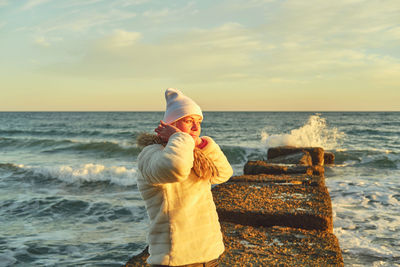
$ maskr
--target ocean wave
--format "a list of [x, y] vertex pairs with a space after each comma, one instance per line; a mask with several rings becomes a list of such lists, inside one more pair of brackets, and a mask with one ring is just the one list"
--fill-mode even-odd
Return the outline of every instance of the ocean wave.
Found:
[[265, 131], [262, 131], [261, 135], [262, 137], [261, 141], [267, 148], [279, 146], [313, 147], [321, 147], [328, 150], [336, 149], [341, 142], [345, 135], [342, 131], [341, 133], [337, 128], [329, 128], [326, 122], [326, 118], [321, 118], [319, 114], [317, 114], [309, 117], [308, 121], [300, 128], [291, 130], [290, 133], [284, 133], [280, 134], [270, 135]]
[[0, 129], [0, 136], [9, 137], [13, 137], [17, 136], [24, 137], [28, 139], [34, 137], [40, 137], [45, 138], [45, 137], [68, 138], [77, 138], [75, 137], [84, 138], [91, 138], [95, 137], [102, 138], [130, 138], [135, 139], [139, 133], [134, 131], [128, 130], [123, 130], [107, 132], [102, 131], [98, 130], [87, 130], [89, 129], [81, 130], [77, 129], [73, 130], [69, 130], [67, 126], [66, 128], [59, 129], [45, 130], [21, 129]]
[[400, 154], [392, 151], [384, 150], [346, 150], [344, 151], [335, 151], [335, 163], [338, 165], [360, 167], [368, 167], [376, 169], [400, 169]]
[[[377, 179], [374, 177], [363, 177], [351, 174], [350, 176], [341, 176], [340, 179], [327, 179], [327, 185], [330, 190], [334, 215], [334, 232], [341, 242], [341, 246], [345, 262], [351, 263], [355, 265], [366, 266], [365, 262], [383, 261], [387, 264], [374, 264], [374, 266], [395, 266], [400, 256], [400, 252], [398, 249], [398, 235], [400, 228], [399, 223], [400, 219], [399, 212], [400, 196], [399, 191], [397, 177], [385, 177], [385, 179]], [[364, 255], [364, 262], [357, 262], [355, 255]]]
[[119, 144], [111, 142], [91, 142], [89, 143], [76, 143], [72, 145], [65, 147], [52, 149], [44, 151], [43, 152], [49, 153], [64, 152], [68, 151], [73, 152], [78, 152], [95, 153], [99, 155], [104, 157], [125, 156], [129, 156], [136, 157], [140, 153], [141, 149], [135, 146], [129, 147], [124, 147]]
[[244, 164], [249, 160], [261, 160], [265, 158], [266, 158], [266, 151], [261, 148], [255, 148], [236, 146], [231, 146], [223, 145], [222, 144], [221, 149], [231, 164]]
[[367, 128], [362, 128], [364, 129], [355, 129], [347, 130], [346, 133], [348, 135], [364, 136], [375, 137], [373, 138], [380, 137], [386, 137], [397, 136], [400, 132], [398, 129], [392, 129], [394, 130], [388, 129], [383, 130]]
[[121, 156], [129, 156], [136, 157], [140, 153], [141, 149], [132, 144], [133, 142], [129, 142], [125, 145], [118, 143], [107, 141], [96, 141], [86, 142], [70, 140], [41, 139], [7, 138], [2, 137], [0, 140], [0, 148], [5, 148], [40, 149], [39, 152], [48, 153], [76, 152], [81, 153], [95, 153], [100, 156], [106, 157]]
[[4, 171], [10, 171], [15, 172], [20, 170], [21, 168], [19, 167], [23, 165], [18, 165], [11, 163], [0, 163], [0, 169]]
[[90, 199], [78, 199], [72, 196], [67, 197], [53, 196], [41, 198], [36, 197], [19, 200], [9, 200], [2, 202], [0, 206], [2, 215], [10, 217], [30, 217], [34, 216], [35, 218], [46, 217], [56, 218], [77, 217], [84, 219], [86, 223], [95, 223], [116, 220], [120, 221], [129, 220], [130, 222], [143, 220], [145, 217], [145, 209], [143, 206], [137, 207], [122, 206], [108, 201], [94, 201]]
[[395, 169], [400, 169], [400, 159], [397, 159], [385, 156], [381, 156], [377, 157], [373, 157], [364, 159], [359, 163], [354, 165], [357, 166], [365, 166], [377, 169], [392, 169], [397, 170]]
[[42, 198], [33, 198], [25, 200], [9, 200], [2, 203], [1, 206], [2, 211], [9, 216], [21, 217], [36, 216], [34, 217], [50, 216], [54, 215], [54, 213], [73, 211], [79, 212], [82, 208], [83, 209], [87, 208], [88, 204], [86, 201], [80, 200], [66, 200], [60, 197], [54, 196]]
[[110, 184], [114, 184], [122, 186], [127, 186], [136, 185], [137, 170], [134, 168], [128, 168], [124, 166], [106, 166], [99, 164], [88, 163], [77, 166], [71, 166], [67, 165], [43, 167], [27, 166], [21, 164], [19, 165], [7, 163], [9, 164], [0, 164], [0, 168], [4, 170], [11, 171], [18, 175], [18, 177], [33, 179], [56, 180], [67, 183], [67, 184], [82, 185], [89, 183], [93, 183], [104, 182]]
[[0, 137], [0, 147], [3, 148], [28, 148], [33, 147], [31, 148], [44, 147], [51, 147], [70, 144], [75, 142], [68, 140], [63, 140], [47, 139], [25, 138], [16, 138]]
[[67, 137], [86, 136], [90, 136], [101, 135], [101, 131], [91, 131], [87, 130], [75, 131], [69, 131], [64, 128], [65, 129], [55, 130], [56, 129], [48, 130], [44, 130], [22, 129], [6, 129], [0, 130], [0, 134], [4, 136], [4, 135], [11, 136], [15, 136], [15, 135], [31, 137], [36, 136], [56, 136], [60, 137], [62, 136]]

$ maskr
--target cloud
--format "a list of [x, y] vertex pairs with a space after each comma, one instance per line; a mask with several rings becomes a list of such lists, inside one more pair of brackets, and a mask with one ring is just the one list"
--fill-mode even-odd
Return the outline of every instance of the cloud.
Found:
[[195, 2], [187, 2], [186, 4], [178, 7], [174, 7], [173, 5], [168, 5], [168, 7], [157, 9], [148, 9], [142, 13], [143, 18], [147, 20], [147, 23], [152, 24], [160, 24], [165, 22], [169, 24], [173, 22], [181, 21], [185, 23], [189, 20], [190, 22], [190, 17], [198, 13], [198, 9], [195, 6]]
[[246, 69], [251, 68], [252, 58], [256, 52], [263, 48], [255, 33], [236, 23], [228, 23], [212, 29], [196, 29], [186, 32], [169, 35], [161, 39], [155, 44], [140, 42], [141, 34], [136, 32], [129, 32], [122, 30], [115, 30], [112, 35], [97, 41], [88, 47], [84, 57], [77, 62], [78, 66], [65, 64], [57, 67], [51, 66], [52, 71], [58, 69], [64, 73], [76, 73], [73, 75], [96, 75], [114, 77], [160, 78], [177, 77], [182, 80], [189, 81], [196, 81], [207, 76], [208, 81], [222, 79], [229, 76], [244, 77], [236, 74], [241, 72], [247, 77]]
[[272, 4], [276, 2], [278, 2], [278, 0], [230, 0], [230, 4], [227, 8], [239, 10], [254, 8], [260, 8], [271, 5]]
[[395, 40], [400, 40], [400, 26], [397, 26], [389, 28], [386, 32], [388, 36], [388, 38]]
[[50, 45], [50, 44], [42, 35], [41, 37], [37, 37], [34, 42], [36, 44], [43, 47], [49, 47]]
[[271, 22], [265, 29], [272, 31], [278, 39], [280, 33], [282, 38], [291, 39], [302, 41], [317, 41], [323, 43], [334, 42], [335, 45], [346, 46], [378, 45], [382, 40], [373, 37], [383, 34], [392, 26], [398, 24], [398, 17], [400, 14], [400, 7], [396, 0], [392, 0], [386, 1], [384, 5], [378, 1], [357, 0], [349, 1], [342, 0], [338, 1], [319, 1], [315, 0], [305, 1], [296, 1], [290, 0], [282, 3], [279, 7]]
[[114, 2], [113, 0], [113, 4], [116, 8], [117, 6], [121, 7], [125, 7], [141, 5], [147, 3], [148, 3], [152, 0], [119, 0], [115, 0]]
[[86, 6], [95, 4], [104, 1], [102, 0], [87, 0], [83, 1], [79, 0], [70, 0], [63, 3], [62, 2], [63, 8], [78, 7]]
[[100, 42], [104, 48], [109, 49], [115, 49], [128, 47], [133, 45], [142, 37], [141, 33], [137, 32], [130, 32], [123, 30], [119, 29], [115, 29], [117, 30], [114, 30], [113, 34], [109, 36], [101, 41]]
[[143, 14], [144, 17], [147, 17], [151, 19], [157, 19], [165, 17], [171, 14], [170, 10], [167, 8], [164, 9], [156, 11], [152, 10], [145, 11]]
[[104, 31], [104, 28], [109, 28], [110, 26], [128, 21], [136, 16], [135, 12], [128, 11], [110, 8], [97, 9], [95, 8], [84, 8], [76, 7], [76, 9], [68, 9], [64, 10], [60, 13], [54, 14], [54, 16], [50, 16], [43, 21], [29, 26], [21, 27], [18, 29], [25, 31], [32, 32], [36, 35], [40, 35], [52, 33], [62, 34], [77, 33], [85, 33], [98, 27], [100, 31]]
[[53, 27], [48, 28], [48, 31], [52, 31], [65, 30], [76, 32], [82, 32], [87, 31], [95, 27], [96, 27], [125, 20], [130, 19], [136, 16], [136, 13], [132, 12], [128, 12], [117, 10], [111, 10], [104, 13], [89, 13], [84, 16], [80, 16], [74, 20], [68, 20], [64, 25], [62, 22]]
[[[212, 26], [208, 24], [201, 27], [185, 27], [167, 31], [169, 34], [152, 36], [148, 40], [145, 30], [139, 32], [129, 31], [125, 28], [119, 28], [104, 38], [95, 41], [84, 48], [83, 56], [69, 63], [49, 66], [46, 71], [52, 72], [56, 71], [68, 75], [114, 79], [139, 79], [144, 82], [158, 80], [177, 81], [181, 83], [229, 88], [267, 88], [291, 92], [327, 89], [332, 90], [345, 91], [349, 88], [376, 88], [383, 85], [390, 87], [400, 86], [400, 70], [399, 49], [395, 45], [400, 33], [395, 14], [399, 14], [400, 10], [393, 5], [394, 1], [387, 1], [388, 6], [382, 6], [370, 1], [351, 1], [325, 2], [318, 4], [313, 0], [309, 3], [289, 0], [284, 2], [268, 3], [277, 7], [268, 15], [268, 19], [259, 25], [250, 25], [233, 20]], [[171, 28], [161, 25], [157, 33], [162, 33]], [[169, 8], [167, 13], [175, 10]]]
[[[243, 0], [221, 1], [215, 4], [194, 2], [179, 5], [175, 3], [162, 1], [155, 2], [122, 0], [108, 1], [91, 0], [85, 1], [74, 0], [50, 5], [43, 1], [21, 1], [25, 9], [34, 11], [36, 16], [26, 16], [26, 12], [9, 12], [10, 21], [6, 16], [0, 21], [8, 21], [2, 31], [12, 28], [22, 29], [15, 36], [21, 37], [24, 33], [35, 37], [31, 42], [22, 42], [18, 37], [19, 45], [28, 44], [25, 50], [12, 52], [21, 54], [16, 63], [25, 62], [21, 55], [34, 54], [33, 59], [40, 58], [35, 65], [31, 64], [33, 71], [47, 77], [61, 77], [67, 80], [86, 81], [95, 81], [107, 88], [111, 86], [128, 88], [132, 84], [146, 88], [167, 84], [183, 84], [190, 88], [209, 88], [216, 91], [221, 88], [229, 96], [235, 93], [244, 95], [242, 103], [266, 102], [254, 96], [260, 91], [268, 92], [268, 101], [283, 103], [286, 97], [297, 100], [302, 97], [311, 103], [316, 94], [325, 94], [321, 101], [332, 102], [331, 96], [348, 96], [347, 92], [353, 91], [348, 103], [360, 96], [373, 91], [396, 96], [400, 85], [400, 29], [399, 25], [400, 7], [397, 0], [385, 0], [384, 4], [377, 0], [297, 1]], [[56, 43], [55, 35], [62, 37], [63, 42]], [[273, 93], [283, 100], [274, 101]], [[11, 1], [0, 0], [0, 5]], [[220, 101], [215, 100], [215, 105], [219, 107]], [[5, 60], [3, 66], [11, 65]]]
[[22, 7], [22, 10], [28, 10], [40, 5], [41, 5], [50, 1], [52, 0], [28, 0], [26, 4]]
[[261, 44], [255, 32], [247, 29], [238, 23], [226, 23], [222, 25], [213, 29], [198, 29], [192, 30], [192, 32], [183, 37], [189, 39], [197, 46], [210, 47], [221, 49], [227, 49], [248, 50], [255, 51], [262, 48]]
[[0, 0], [0, 7], [6, 6], [10, 3], [9, 2], [8, 0]]
[[64, 40], [62, 37], [52, 36], [47, 36], [41, 35], [43, 36], [36, 36], [38, 37], [34, 38], [33, 43], [39, 46], [44, 47], [49, 47], [53, 45], [51, 44], [58, 43]]

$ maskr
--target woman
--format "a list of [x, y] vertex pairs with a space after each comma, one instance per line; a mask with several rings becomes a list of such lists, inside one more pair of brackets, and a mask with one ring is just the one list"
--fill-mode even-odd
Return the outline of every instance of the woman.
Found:
[[229, 179], [233, 172], [231, 167], [225, 156], [219, 147], [210, 137], [200, 136], [203, 115], [199, 106], [191, 99], [175, 89], [169, 88], [165, 93], [167, 105], [164, 118], [155, 130], [158, 136], [143, 136], [138, 139], [138, 145], [145, 146], [138, 158], [138, 187], [145, 202], [150, 222], [148, 237], [149, 251], [150, 255], [147, 262], [153, 266], [218, 266], [217, 259], [225, 251], [216, 210], [211, 191], [211, 184], [223, 183]]

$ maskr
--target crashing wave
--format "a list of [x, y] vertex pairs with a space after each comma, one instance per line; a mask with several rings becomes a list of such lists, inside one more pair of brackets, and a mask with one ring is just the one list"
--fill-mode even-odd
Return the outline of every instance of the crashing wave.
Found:
[[336, 149], [338, 145], [343, 138], [345, 133], [339, 131], [337, 128], [329, 128], [326, 122], [326, 119], [322, 118], [317, 114], [309, 117], [308, 121], [302, 126], [300, 128], [291, 130], [290, 133], [286, 134], [285, 133], [281, 134], [270, 135], [264, 131], [261, 134], [261, 140], [267, 148], [271, 147], [282, 146], [311, 147], [321, 147], [328, 150]]

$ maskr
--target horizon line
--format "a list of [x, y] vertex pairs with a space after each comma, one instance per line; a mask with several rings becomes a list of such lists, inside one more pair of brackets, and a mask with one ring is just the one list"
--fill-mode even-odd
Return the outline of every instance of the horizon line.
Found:
[[[400, 112], [400, 110], [201, 110], [204, 112]], [[165, 112], [165, 110], [0, 110], [0, 112]]]

